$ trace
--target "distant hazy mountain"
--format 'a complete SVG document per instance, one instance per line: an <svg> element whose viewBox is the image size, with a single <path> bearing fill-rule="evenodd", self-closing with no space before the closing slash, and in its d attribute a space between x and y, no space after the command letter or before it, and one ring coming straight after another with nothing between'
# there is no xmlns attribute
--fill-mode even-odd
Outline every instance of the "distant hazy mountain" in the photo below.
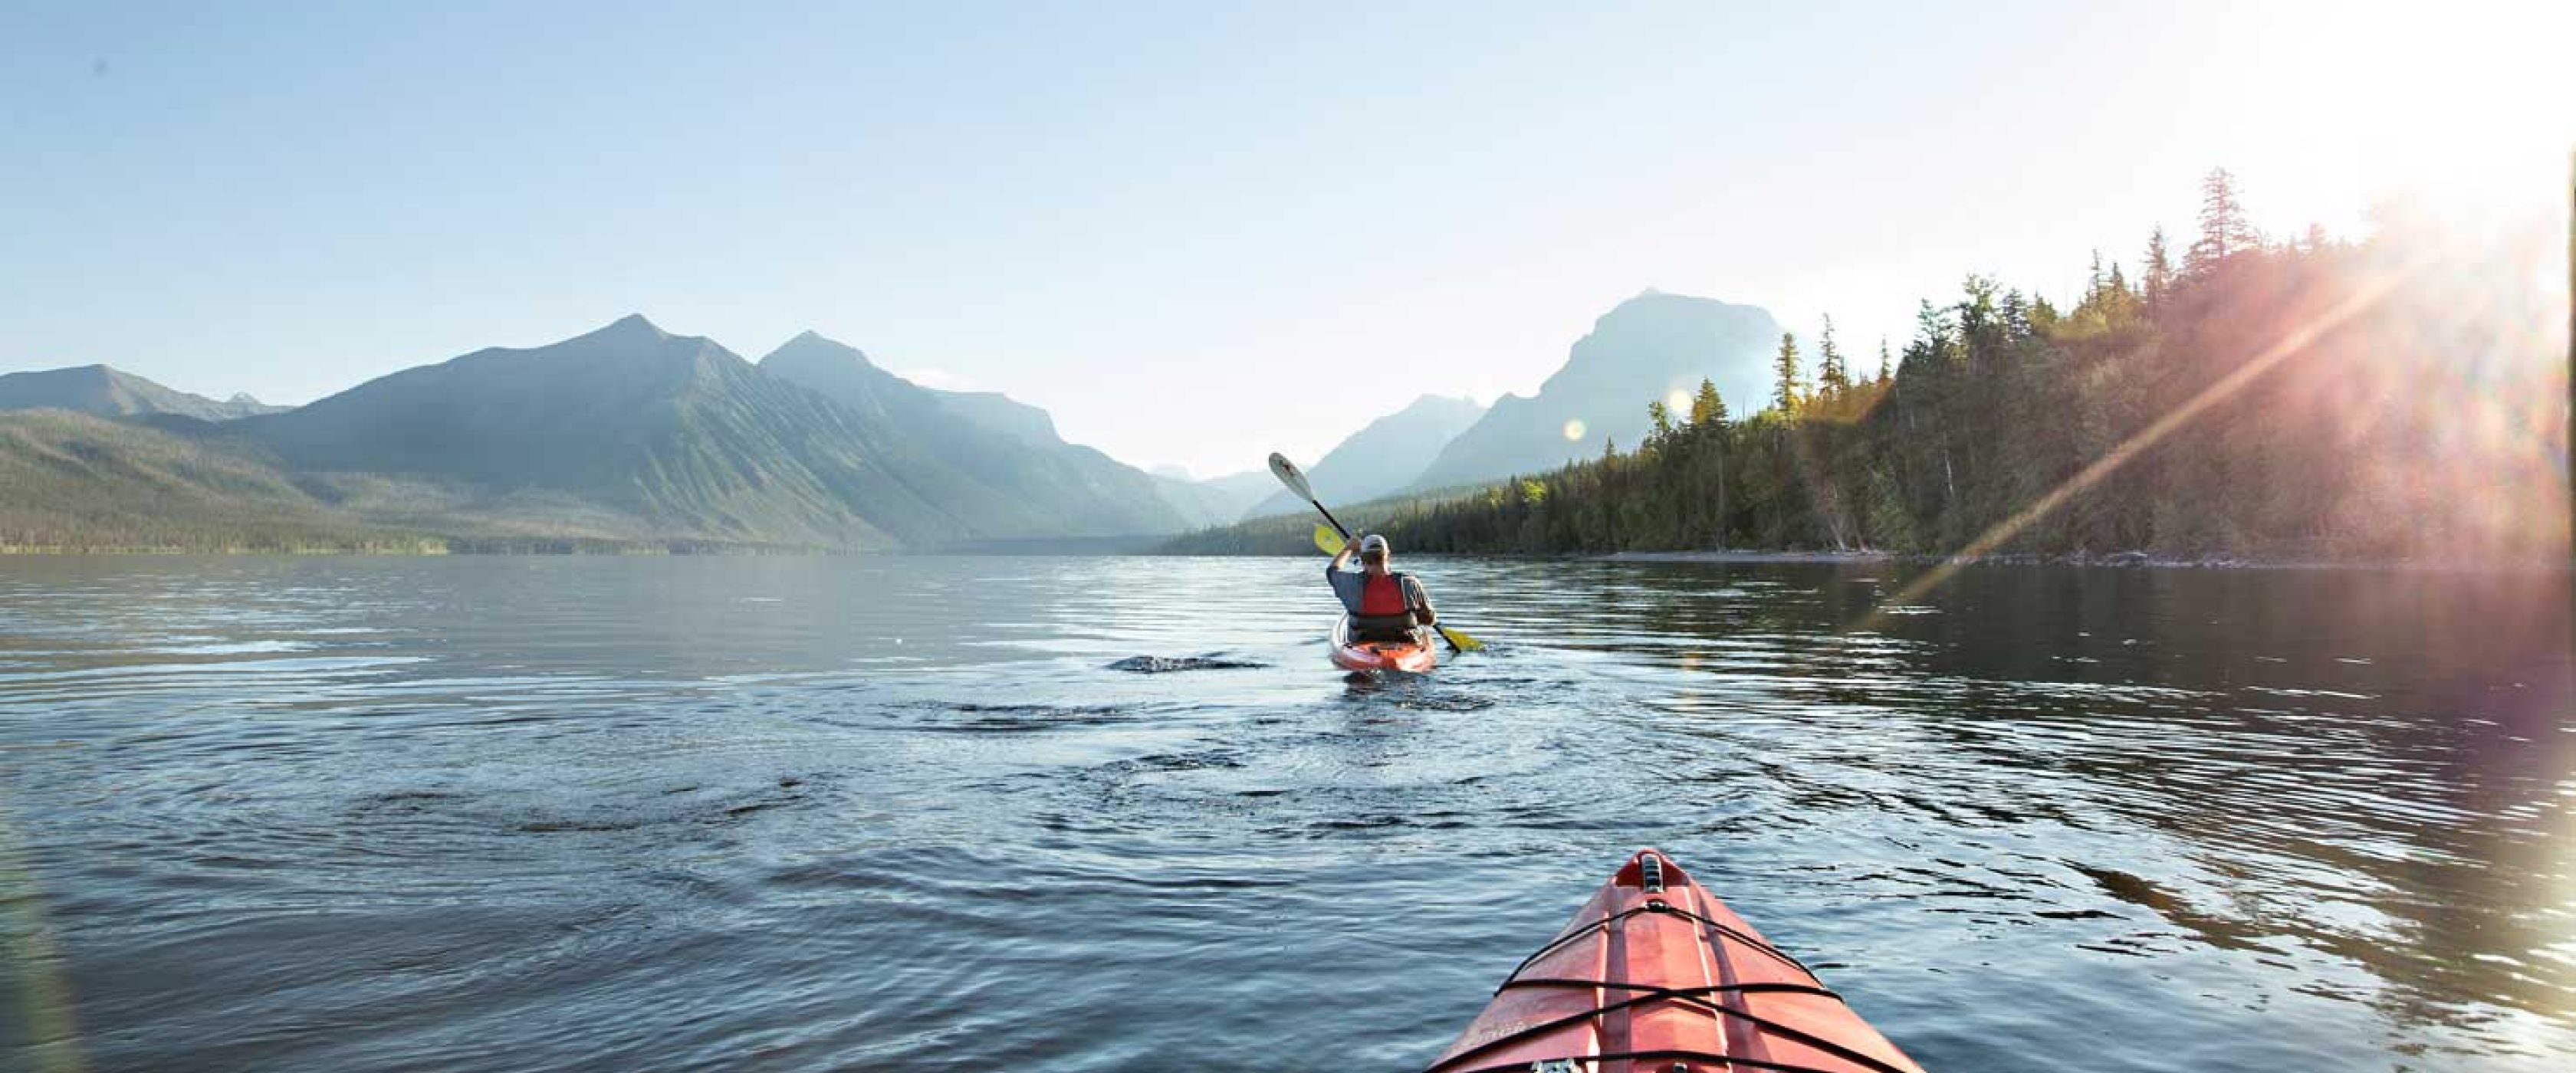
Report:
<svg viewBox="0 0 2576 1073"><path fill-rule="evenodd" d="M1573 346L1567 363L1543 383L1536 397L1504 396L1482 419L1451 442L1414 482L1416 488L1446 487L1553 469L1571 460L1599 456L1605 436L1627 450L1639 443L1648 424L1647 405L1673 391L1694 391L1703 377L1713 379L1732 411L1743 415L1759 409L1768 379L1767 366L1783 329L1763 308L1650 291L1621 304L1597 320L1592 332Z"/></svg>
<svg viewBox="0 0 2576 1073"><path fill-rule="evenodd" d="M670 336L637 315L548 347L490 349L379 378L298 409L244 416L257 402L214 403L101 367L1 376L0 414L0 545L403 546L409 541L538 546L569 542L927 548L1144 536L1227 522L1276 492L1264 470L1205 481L1151 475L1060 438L1047 412L997 394L928 390L871 365L859 351L808 332L755 365L705 338ZM1606 314L1534 399L1509 398L1479 419L1471 403L1428 397L1363 429L1313 466L1318 488L1336 504L1538 470L1595 453L1604 434L1634 445L1649 401L1713 374L1740 411L1754 409L1778 326L1761 310L1678 296L1646 295ZM1560 432L1569 418L1587 425L1576 442Z"/></svg>
<svg viewBox="0 0 2576 1073"><path fill-rule="evenodd" d="M252 418L225 427L269 450L292 469L351 481L373 474L461 489L465 509L545 502L588 535L853 547L974 536L978 524L1035 523L1001 505L921 489L901 445L879 435L860 418L810 392L770 377L709 339L668 335L637 315L585 335L534 349L494 348L382 377L288 413Z"/></svg>
<svg viewBox="0 0 2576 1073"><path fill-rule="evenodd" d="M949 412L986 429L1036 446L1047 447L1065 446L1048 412L1041 408L1016 401L999 392L959 392L928 388L919 388Z"/></svg>
<svg viewBox="0 0 2576 1073"><path fill-rule="evenodd" d="M102 365L83 366L0 375L0 410L54 408L107 417L122 417L170 414L210 421L221 421L281 411L283 407L266 406L247 394L237 394L224 402L172 389L147 379Z"/></svg>
<svg viewBox="0 0 2576 1073"><path fill-rule="evenodd" d="M1228 524L1240 518L1251 505L1279 487L1277 480L1265 468L1201 480L1192 479L1181 473L1155 472L1164 497L1179 510L1193 528Z"/></svg>
<svg viewBox="0 0 2576 1073"><path fill-rule="evenodd" d="M1160 496L1154 478L1089 447L1063 443L1046 412L993 393L944 392L921 387L875 366L858 350L807 331L761 360L762 373L809 389L855 412L869 428L900 440L914 461L907 473L921 478L944 473L1000 495L1009 506L1033 519L1010 525L978 525L978 537L1101 536L1168 533L1187 527L1183 515Z"/></svg>
<svg viewBox="0 0 2576 1073"><path fill-rule="evenodd" d="M261 547L564 546L568 543L931 548L1173 534L1189 524L1147 474L1057 438L1047 414L995 394L931 392L873 367L855 350L808 333L756 366L705 338L673 336L634 315L571 340L532 349L494 348L379 378L295 410L211 424L174 401L191 398L104 371L82 377L9 377L13 400L57 409L74 402L119 415L113 420L42 410L0 415L0 475L17 494L0 500L0 545Z"/></svg>
<svg viewBox="0 0 2576 1073"><path fill-rule="evenodd" d="M1396 413L1379 418L1351 435L1305 470L1319 495L1327 498L1326 506L1372 499L1415 483L1448 442L1476 423L1486 410L1467 398L1424 395ZM1267 484L1274 491L1238 517L1309 511L1310 507L1277 485L1275 478Z"/></svg>

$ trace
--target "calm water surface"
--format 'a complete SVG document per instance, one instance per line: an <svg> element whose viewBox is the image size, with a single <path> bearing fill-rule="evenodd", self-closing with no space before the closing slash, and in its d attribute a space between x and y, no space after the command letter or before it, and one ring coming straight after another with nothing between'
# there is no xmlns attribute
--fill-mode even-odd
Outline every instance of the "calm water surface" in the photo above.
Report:
<svg viewBox="0 0 2576 1073"><path fill-rule="evenodd" d="M1933 1070L2564 1070L2576 1066L2576 753L2562 577L2430 573L1969 570L1918 604L1872 619L1907 567L1416 562L1451 617L1496 644L1421 681L1351 685L1325 666L1319 560L951 559L24 559L0 564L0 1068L119 1070L1407 1070L1426 1062L1628 851L1662 846Z"/></svg>

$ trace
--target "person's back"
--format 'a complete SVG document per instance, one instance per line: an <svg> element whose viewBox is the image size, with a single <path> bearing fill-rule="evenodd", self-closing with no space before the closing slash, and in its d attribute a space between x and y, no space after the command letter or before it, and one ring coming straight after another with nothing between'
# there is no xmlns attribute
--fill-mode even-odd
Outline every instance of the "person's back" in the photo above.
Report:
<svg viewBox="0 0 2576 1073"><path fill-rule="evenodd" d="M1355 545L1346 545L1327 566L1326 577L1352 620L1354 638L1367 641L1424 641L1418 628L1437 622L1436 615L1418 579L1390 570L1391 549L1383 536L1371 533ZM1345 569L1356 554L1360 570Z"/></svg>

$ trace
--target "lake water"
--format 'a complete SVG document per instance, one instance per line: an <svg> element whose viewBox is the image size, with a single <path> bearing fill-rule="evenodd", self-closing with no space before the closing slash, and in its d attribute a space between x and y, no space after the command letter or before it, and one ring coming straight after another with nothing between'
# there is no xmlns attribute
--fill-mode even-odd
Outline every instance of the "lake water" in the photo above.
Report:
<svg viewBox="0 0 2576 1073"><path fill-rule="evenodd" d="M85 1070L1409 1070L1427 1062L1628 852L1664 848L1933 1071L2564 1070L2576 1066L2576 746L2563 576L2421 572L1970 569L1914 603L1873 616L1911 567L1414 561L1450 619L1494 644L1419 681L1350 684L1324 663L1321 559L18 558L0 564L0 1068Z"/></svg>

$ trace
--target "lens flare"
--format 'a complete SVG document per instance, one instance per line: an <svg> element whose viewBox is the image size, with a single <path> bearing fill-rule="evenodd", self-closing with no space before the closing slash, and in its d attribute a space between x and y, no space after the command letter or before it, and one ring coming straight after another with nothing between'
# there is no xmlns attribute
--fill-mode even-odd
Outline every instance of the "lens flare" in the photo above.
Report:
<svg viewBox="0 0 2576 1073"><path fill-rule="evenodd" d="M0 953L13 963L23 986L22 1007L25 1035L35 1068L50 1073L85 1073L88 1067L75 1020L69 985L63 974L64 958L43 915L35 878L24 852L18 827L5 802L0 802L0 922L6 922L0 937L14 940L0 944Z"/></svg>
<svg viewBox="0 0 2576 1073"><path fill-rule="evenodd" d="M1564 438L1570 442L1582 440L1587 430L1586 424L1581 419L1570 419L1564 423L1562 431Z"/></svg>
<svg viewBox="0 0 2576 1073"><path fill-rule="evenodd" d="M1963 565L2002 550L2028 529L2239 394L2298 428L2341 428L2358 490L2342 527L2361 530L2390 517L2430 517L2442 523L2388 529L2391 547L2374 552L2433 562L2525 561L2539 554L2563 560L2566 535L2564 380L2531 374L2532 362L2554 363L2567 346L2565 294L2524 269L2527 259L2541 258L2560 279L2567 268L2546 235L2565 231L2565 216L2538 237L2509 213L2470 226L2450 216L2389 210L2374 244L2293 290L2263 296L2277 321L2246 321L2240 358L2211 364L2227 371L1900 588L1855 626L1869 632L1955 575ZM2258 466L2286 449L2249 437L2239 454ZM2276 369L2310 352L2317 362L2277 374Z"/></svg>

